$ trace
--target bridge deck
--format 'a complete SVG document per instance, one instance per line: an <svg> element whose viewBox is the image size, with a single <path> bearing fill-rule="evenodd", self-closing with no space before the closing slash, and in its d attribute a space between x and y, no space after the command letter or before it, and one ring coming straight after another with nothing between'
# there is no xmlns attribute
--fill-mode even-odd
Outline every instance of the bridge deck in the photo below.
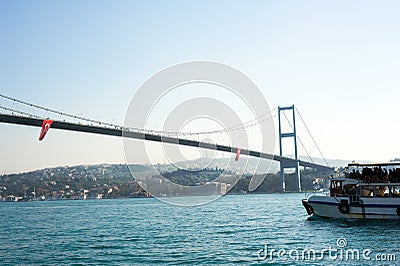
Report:
<svg viewBox="0 0 400 266"><path fill-rule="evenodd" d="M213 144L180 138L169 137L125 129L118 127L113 128L111 127L104 127L80 124L55 120L50 128L65 130L97 134L121 137L124 135L124 137L175 144L196 147L233 153L237 153L238 148L223 145ZM41 127L43 120L29 117L4 114L0 114L0 123L6 123L30 126ZM287 165L293 165L297 163L293 158L283 157L267 153L249 150L245 149L241 149L240 154L260 158L278 161ZM301 166L325 170L329 171L333 171L332 167L321 165L314 163L298 160L300 166Z"/></svg>

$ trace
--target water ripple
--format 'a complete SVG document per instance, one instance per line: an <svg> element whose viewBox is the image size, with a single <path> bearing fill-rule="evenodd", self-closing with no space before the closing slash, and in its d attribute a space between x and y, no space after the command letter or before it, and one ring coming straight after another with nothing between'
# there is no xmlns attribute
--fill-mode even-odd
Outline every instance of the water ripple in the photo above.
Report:
<svg viewBox="0 0 400 266"><path fill-rule="evenodd" d="M187 208L168 205L154 199L135 199L88 201L70 201L7 203L0 203L0 210L2 214L0 226L0 262L4 265L41 265L45 264L102 265L106 264L115 265L230 265L234 264L253 265L267 264L284 265L302 264L317 265L318 261L299 261L279 259L260 261L257 254L267 243L269 248L287 250L319 249L336 246L336 242L339 237L346 238L349 248L370 249L375 253L396 253L400 259L397 236L400 231L400 223L396 221L370 221L323 219L307 216L301 205L302 194L270 194L268 195L253 195L227 196L207 205ZM339 264L360 265L374 265L373 261L353 261ZM324 265L336 265L335 261L325 258Z"/></svg>

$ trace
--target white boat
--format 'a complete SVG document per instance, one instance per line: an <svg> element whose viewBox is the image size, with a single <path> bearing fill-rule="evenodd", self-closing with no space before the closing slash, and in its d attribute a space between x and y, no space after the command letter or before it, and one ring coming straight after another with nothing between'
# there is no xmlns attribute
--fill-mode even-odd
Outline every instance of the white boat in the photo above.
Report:
<svg viewBox="0 0 400 266"><path fill-rule="evenodd" d="M349 164L346 172L341 176L330 178L330 188L329 193L312 195L307 198L302 200L303 205L309 215L314 215L329 218L371 219L400 219L400 162L394 163L367 163L369 164L353 163Z"/></svg>

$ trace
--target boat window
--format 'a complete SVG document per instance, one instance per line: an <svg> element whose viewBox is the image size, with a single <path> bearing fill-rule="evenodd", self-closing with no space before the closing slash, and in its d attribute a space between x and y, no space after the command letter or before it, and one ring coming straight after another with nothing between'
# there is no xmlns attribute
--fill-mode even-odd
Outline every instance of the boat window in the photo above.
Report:
<svg viewBox="0 0 400 266"><path fill-rule="evenodd" d="M376 193L376 197L389 197L389 190L388 186L376 186L375 189Z"/></svg>
<svg viewBox="0 0 400 266"><path fill-rule="evenodd" d="M355 184L348 184L344 185L344 194L348 195L352 195L357 193L357 189Z"/></svg>
<svg viewBox="0 0 400 266"><path fill-rule="evenodd" d="M385 186L384 189L384 197L389 197L390 195L390 191L388 186Z"/></svg>
<svg viewBox="0 0 400 266"><path fill-rule="evenodd" d="M373 197L374 195L374 187L372 186L362 186L361 192L362 190L361 196L364 197Z"/></svg>
<svg viewBox="0 0 400 266"><path fill-rule="evenodd" d="M343 194L342 181L332 181L331 184L330 190L331 196L340 195L342 195Z"/></svg>
<svg viewBox="0 0 400 266"><path fill-rule="evenodd" d="M392 197L400 197L400 186L392 186L391 189L391 193Z"/></svg>

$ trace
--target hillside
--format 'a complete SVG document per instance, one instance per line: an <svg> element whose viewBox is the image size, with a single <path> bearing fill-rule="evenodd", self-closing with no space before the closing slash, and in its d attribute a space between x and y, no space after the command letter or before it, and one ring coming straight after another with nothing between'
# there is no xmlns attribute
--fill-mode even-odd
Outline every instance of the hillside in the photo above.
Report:
<svg viewBox="0 0 400 266"><path fill-rule="evenodd" d="M0 201L28 200L52 200L71 199L144 197L149 195L140 186L140 180L146 179L161 184L160 177L151 166L137 165L129 165L134 173L134 178L130 173L127 165L119 164L112 165L104 164L99 165L85 165L50 168L42 169L25 173L4 175L0 176ZM163 172L163 176L173 182L180 185L187 186L199 185L211 183L223 172L221 168L216 167L196 171L180 170L181 169ZM263 182L254 192L257 193L266 193L281 192L280 178L278 174L261 174L266 177ZM323 174L313 170L307 170L302 172L301 176L303 188L307 190L318 189L326 185L326 179L322 179L315 183L316 178ZM248 186L252 175L244 174L233 188L228 187L229 193L249 193ZM286 186L287 190L295 190L295 185L294 178L287 174L286 181ZM162 194L153 196L183 196L175 191L170 191L168 195ZM236 176L235 172L223 171L226 178ZM226 192L216 191L217 194ZM165 166L159 167L165 169Z"/></svg>

